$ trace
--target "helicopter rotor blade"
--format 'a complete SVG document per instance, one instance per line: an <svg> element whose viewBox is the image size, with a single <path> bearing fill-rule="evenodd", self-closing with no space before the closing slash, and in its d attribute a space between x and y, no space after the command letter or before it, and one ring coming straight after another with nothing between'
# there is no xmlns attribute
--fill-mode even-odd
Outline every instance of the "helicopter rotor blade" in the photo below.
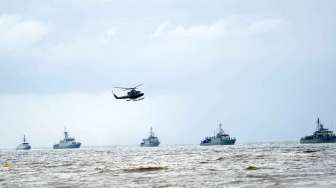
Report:
<svg viewBox="0 0 336 188"><path fill-rule="evenodd" d="M134 89L143 85L143 83L138 85L132 88L134 88Z"/></svg>
<svg viewBox="0 0 336 188"><path fill-rule="evenodd" d="M127 88L123 87L113 87L118 89L129 90L136 89L136 88L141 86L144 84L140 84L134 87Z"/></svg>
<svg viewBox="0 0 336 188"><path fill-rule="evenodd" d="M118 87L113 87L115 88L125 90L130 90L134 88L130 88Z"/></svg>

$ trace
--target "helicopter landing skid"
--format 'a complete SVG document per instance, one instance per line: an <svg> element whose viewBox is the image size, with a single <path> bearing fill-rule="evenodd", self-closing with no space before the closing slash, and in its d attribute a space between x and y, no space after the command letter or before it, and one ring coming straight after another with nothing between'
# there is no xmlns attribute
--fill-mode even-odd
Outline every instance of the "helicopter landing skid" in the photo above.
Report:
<svg viewBox="0 0 336 188"><path fill-rule="evenodd" d="M129 99L125 101L139 101L144 99L145 98L140 98L138 99Z"/></svg>

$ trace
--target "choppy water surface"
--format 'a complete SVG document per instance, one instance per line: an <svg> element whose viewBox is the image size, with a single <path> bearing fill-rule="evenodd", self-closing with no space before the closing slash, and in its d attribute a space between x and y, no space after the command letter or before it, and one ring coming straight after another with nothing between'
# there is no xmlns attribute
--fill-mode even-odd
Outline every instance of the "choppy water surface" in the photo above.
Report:
<svg viewBox="0 0 336 188"><path fill-rule="evenodd" d="M123 187L336 187L336 144L303 145L292 143L271 143L269 144L240 144L232 146L198 146L194 145L180 146L162 146L157 148L125 147L115 147L86 148L70 150L34 150L28 151L0 150L0 187Z"/></svg>

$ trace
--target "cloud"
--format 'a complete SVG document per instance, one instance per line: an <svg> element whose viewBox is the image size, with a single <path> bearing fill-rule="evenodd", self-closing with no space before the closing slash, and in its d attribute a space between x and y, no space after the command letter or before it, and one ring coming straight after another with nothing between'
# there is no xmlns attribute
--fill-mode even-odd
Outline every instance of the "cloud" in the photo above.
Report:
<svg viewBox="0 0 336 188"><path fill-rule="evenodd" d="M111 41L116 34L117 33L117 29L115 27L111 27L109 28L103 32L99 38L99 42L102 44L106 44L110 42L111 42Z"/></svg>
<svg viewBox="0 0 336 188"><path fill-rule="evenodd" d="M16 15L0 15L0 49L8 51L16 50L31 46L42 40L45 37L49 30L47 26L39 20L25 19L23 17Z"/></svg>
<svg viewBox="0 0 336 188"><path fill-rule="evenodd" d="M204 23L178 24L168 21L160 22L151 34L149 42L143 47L140 56L148 62L159 62L163 62L162 57L169 57L168 64L181 64L182 61L185 64L194 64L195 54L202 56L202 54L207 54L207 61L219 59L241 57L237 54L247 53L250 57L253 51L255 51L254 55L259 54L256 45L262 48L266 48L270 51L275 44L276 51L283 46L278 43L284 41L289 36L286 31L290 29L288 22L282 18L270 17L254 17L250 15L233 15Z"/></svg>
<svg viewBox="0 0 336 188"><path fill-rule="evenodd" d="M264 33L274 31L278 31L283 29L288 23L288 22L282 19L263 19L265 20L261 20L251 23L248 28L248 32L252 33L253 34L260 33Z"/></svg>
<svg viewBox="0 0 336 188"><path fill-rule="evenodd" d="M161 23L157 28L152 35L152 37L158 37L162 35L163 35L166 29L170 24L169 22L163 22L165 23Z"/></svg>
<svg viewBox="0 0 336 188"><path fill-rule="evenodd" d="M208 24L185 25L179 24L175 25L169 22L164 22L160 24L152 34L151 36L155 38L162 37L181 38L204 39L208 39L212 40L232 36L255 34L269 32L280 30L288 23L282 19L272 18L268 18L249 20L245 17L241 16L234 16L226 18L220 19L212 23Z"/></svg>
<svg viewBox="0 0 336 188"><path fill-rule="evenodd" d="M214 39L223 36L224 32L225 23L224 23L220 21L213 24L207 25L194 25L188 26L178 25L174 25L168 22L165 22L159 25L152 35L152 37L158 37L165 36L174 37L195 38L203 38Z"/></svg>
<svg viewBox="0 0 336 188"><path fill-rule="evenodd" d="M335 59L335 12L330 3L320 3L308 2L304 4L290 1L237 2L225 1L151 1L135 4L134 0L106 3L91 1L65 1L54 3L44 1L0 3L0 91L0 125L4 126L0 147L15 146L22 134L26 134L34 146L49 146L60 138L65 123L72 134L86 145L117 144L137 144L147 133L149 126L153 126L163 144L180 143L198 143L201 137L211 134L212 128L216 128L217 121L223 122L228 132L242 141L277 140L298 139L304 132L309 133L304 125L309 125L316 113L323 114L324 119L333 119L336 89L334 72L336 68ZM114 100L110 90L114 86L132 86L138 83L146 83L141 89L146 95L145 100L134 103ZM195 130L191 136L185 137L191 130ZM8 15L10 11L21 15ZM261 129L251 136L249 133ZM9 53L3 49L13 49Z"/></svg>

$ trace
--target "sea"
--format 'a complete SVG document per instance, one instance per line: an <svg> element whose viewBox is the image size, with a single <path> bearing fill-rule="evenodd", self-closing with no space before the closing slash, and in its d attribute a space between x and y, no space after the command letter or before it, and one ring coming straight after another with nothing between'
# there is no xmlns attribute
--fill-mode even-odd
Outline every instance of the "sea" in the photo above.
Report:
<svg viewBox="0 0 336 188"><path fill-rule="evenodd" d="M336 144L303 144L288 142L282 143L259 143L239 144L228 146L171 145L163 145L159 147L148 148L136 146L120 146L86 147L78 149L61 150L45 149L33 149L29 151L20 151L5 149L0 150L0 187L8 188L29 188L33 187L50 188L66 188L145 187L224 187L336 187Z"/></svg>

